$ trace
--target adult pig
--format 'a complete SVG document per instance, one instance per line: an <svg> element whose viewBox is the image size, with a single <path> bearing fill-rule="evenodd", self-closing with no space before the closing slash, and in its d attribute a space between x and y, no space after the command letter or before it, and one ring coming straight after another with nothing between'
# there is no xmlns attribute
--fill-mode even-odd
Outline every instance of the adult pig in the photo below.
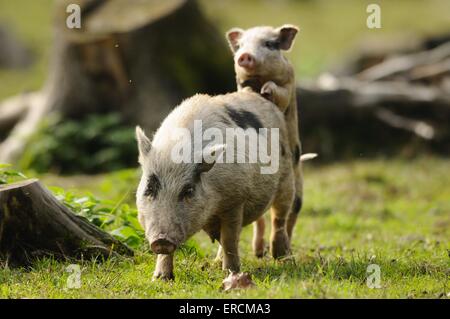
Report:
<svg viewBox="0 0 450 319"><path fill-rule="evenodd" d="M253 92L236 92L220 96L196 95L184 101L168 115L151 141L138 126L136 131L142 175L137 192L138 216L152 251L158 255L154 278L173 279L173 258L175 249L198 231L203 230L214 240L218 240L223 248L222 268L238 273L240 266L238 246L241 229L259 218L269 207L272 223L270 250L274 258L284 257L290 251L287 230L287 219L293 203L295 191L293 165L283 115L274 104ZM271 156L268 161L258 154L255 162L254 149L256 135L259 150L264 149ZM244 140L251 141L245 149L236 141L243 136L235 132L244 132ZM200 122L202 138L198 140L198 128ZM230 130L235 134L230 139ZM277 168L272 171L268 166Z"/></svg>

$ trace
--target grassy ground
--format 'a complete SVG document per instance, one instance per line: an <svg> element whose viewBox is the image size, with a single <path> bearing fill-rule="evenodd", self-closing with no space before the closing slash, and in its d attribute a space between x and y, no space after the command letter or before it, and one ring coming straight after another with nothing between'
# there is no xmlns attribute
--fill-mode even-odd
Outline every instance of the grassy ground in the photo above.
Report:
<svg viewBox="0 0 450 319"><path fill-rule="evenodd" d="M305 205L296 228L293 243L294 260L276 262L267 256L261 260L252 256L250 245L251 227L244 229L241 242L242 269L252 274L257 287L249 290L226 293L219 290L224 274L213 261L216 248L204 234L198 234L176 255L175 282L151 282L156 257L147 251L146 245L140 248L134 258L112 260L102 263L87 261L80 262L82 285L80 289L67 289L66 284L69 274L65 269L71 262L40 261L30 270L1 268L0 273L0 298L41 297L47 298L62 297L128 298L135 297L177 298L224 297L285 298L344 298L348 297L367 298L450 298L450 187L447 160L423 157L412 161L392 160L363 160L322 167L306 165ZM106 176L67 178L42 176L46 184L75 188L81 194L93 190L112 200L118 200L132 188L126 200L132 203L137 174L132 170ZM379 264L381 272L381 289L371 289L366 285L368 264ZM113 187L113 192L103 192Z"/></svg>

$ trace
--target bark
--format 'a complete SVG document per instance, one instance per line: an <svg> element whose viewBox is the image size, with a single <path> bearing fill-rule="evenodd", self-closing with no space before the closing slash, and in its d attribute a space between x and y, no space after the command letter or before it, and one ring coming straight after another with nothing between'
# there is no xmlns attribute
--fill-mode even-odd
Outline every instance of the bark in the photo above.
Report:
<svg viewBox="0 0 450 319"><path fill-rule="evenodd" d="M450 93L437 87L432 87L397 81L364 82L350 78L335 78L330 75L319 77L318 82L310 83L301 83L297 89L299 121L304 152L318 152L321 160L334 160L344 157L365 156L397 154L404 152L412 155L425 149L447 155L450 149L450 134L448 124L450 120Z"/></svg>
<svg viewBox="0 0 450 319"><path fill-rule="evenodd" d="M18 40L15 34L5 25L0 25L0 68L13 69L22 69L28 67L32 64L33 60L32 54L30 50Z"/></svg>

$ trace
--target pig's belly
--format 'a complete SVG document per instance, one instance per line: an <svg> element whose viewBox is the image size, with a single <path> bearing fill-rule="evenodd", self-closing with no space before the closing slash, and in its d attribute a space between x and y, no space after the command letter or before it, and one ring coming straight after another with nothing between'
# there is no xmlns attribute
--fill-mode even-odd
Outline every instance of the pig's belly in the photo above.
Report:
<svg viewBox="0 0 450 319"><path fill-rule="evenodd" d="M258 174L253 177L252 183L254 186L250 187L250 191L246 195L244 199L243 226L245 226L255 221L266 212L267 209L269 209L278 190L279 176L277 175L262 174Z"/></svg>
<svg viewBox="0 0 450 319"><path fill-rule="evenodd" d="M246 226L257 220L257 219L264 214L267 209L269 209L273 201L273 196L268 196L256 203L249 202L248 201L244 207L243 218L243 226ZM204 226L202 229L208 234L213 241L215 240L220 241L220 218L215 214Z"/></svg>
<svg viewBox="0 0 450 319"><path fill-rule="evenodd" d="M243 227L255 221L267 211L270 207L273 201L274 196L274 192L269 192L260 196L255 200L249 200L245 203L243 215Z"/></svg>

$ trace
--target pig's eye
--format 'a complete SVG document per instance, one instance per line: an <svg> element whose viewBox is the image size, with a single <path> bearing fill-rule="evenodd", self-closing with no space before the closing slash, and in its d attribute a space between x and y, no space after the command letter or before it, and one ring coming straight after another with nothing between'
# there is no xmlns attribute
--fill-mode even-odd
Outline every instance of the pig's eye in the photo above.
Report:
<svg viewBox="0 0 450 319"><path fill-rule="evenodd" d="M264 44L264 46L271 50L278 50L279 48L279 42L277 41L266 41Z"/></svg>
<svg viewBox="0 0 450 319"><path fill-rule="evenodd" d="M195 190L193 186L192 185L188 185L184 187L180 194L180 200L184 200L193 197Z"/></svg>
<svg viewBox="0 0 450 319"><path fill-rule="evenodd" d="M146 189L144 195L148 197L152 197L152 198L156 197L156 196L159 191L161 185L160 184L159 180L156 175L155 176L154 174L150 176L148 180Z"/></svg>

